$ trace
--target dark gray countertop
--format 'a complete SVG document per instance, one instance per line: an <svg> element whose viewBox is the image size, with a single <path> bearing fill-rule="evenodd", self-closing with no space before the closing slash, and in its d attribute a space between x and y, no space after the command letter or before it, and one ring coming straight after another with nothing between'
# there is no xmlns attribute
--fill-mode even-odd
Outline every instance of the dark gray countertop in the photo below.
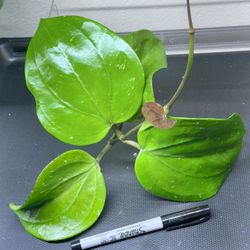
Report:
<svg viewBox="0 0 250 250"><path fill-rule="evenodd" d="M249 152L250 100L250 52L200 54L195 56L194 64L191 76L183 92L170 113L177 116L202 117L225 117L234 112L240 113L245 123L246 133L243 149L231 173L217 195L207 201L196 203L180 203L164 200L153 196L143 190L136 180L133 169L136 151L124 145L116 145L101 163L107 186L107 198L104 210L96 224L88 230L71 240L92 235L107 230L189 207L195 205L208 203L212 210L212 218L205 223L188 228L168 232L164 230L99 248L104 250L109 249L167 250L250 250L250 156ZM62 143L47 133L41 126L36 117L33 97L29 93L24 83L23 66L24 60L25 42L8 42L8 40L0 40L0 201L0 249L7 250L57 250L70 249L69 241L58 243L48 243L39 240L26 233L15 215L8 207L8 202L22 203L31 190L38 175L47 163L61 153L69 149L76 148ZM164 104L173 93L178 84L185 67L186 56L180 55L172 55L169 59L169 69L158 72L154 78L155 92L160 103ZM96 155L103 145L99 144L84 148L93 155ZM13 51L12 43L15 47Z"/></svg>

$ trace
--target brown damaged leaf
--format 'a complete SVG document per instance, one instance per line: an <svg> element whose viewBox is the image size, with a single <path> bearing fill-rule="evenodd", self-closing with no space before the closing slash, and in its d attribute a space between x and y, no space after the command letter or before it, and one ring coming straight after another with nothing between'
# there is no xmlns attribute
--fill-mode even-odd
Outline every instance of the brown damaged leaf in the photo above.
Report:
<svg viewBox="0 0 250 250"><path fill-rule="evenodd" d="M143 105L142 112L144 116L146 121L150 122L154 127L162 129L166 129L171 128L175 125L176 121L167 119L166 115L164 113L164 108L159 104L155 102L148 102Z"/></svg>

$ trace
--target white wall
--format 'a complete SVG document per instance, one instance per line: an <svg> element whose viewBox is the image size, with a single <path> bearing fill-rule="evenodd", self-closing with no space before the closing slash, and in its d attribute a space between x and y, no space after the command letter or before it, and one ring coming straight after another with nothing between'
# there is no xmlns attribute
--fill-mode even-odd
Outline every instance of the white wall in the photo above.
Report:
<svg viewBox="0 0 250 250"><path fill-rule="evenodd" d="M36 29L40 18L48 16L52 0L4 0L3 6L0 10L0 37L26 37L32 35Z"/></svg>
<svg viewBox="0 0 250 250"><path fill-rule="evenodd" d="M146 28L154 30L169 30L182 29L187 27L187 21L185 4L185 0L111 0L107 1L103 0L54 0L57 10L51 14L70 15L68 14L78 15L82 15L96 20L108 26L112 29L119 32L123 32ZM191 0L195 28L221 27L250 25L250 0ZM34 32L37 26L40 17L45 17L49 15L50 7L52 0L5 0L4 4L0 12L0 37L15 36L31 36Z"/></svg>
<svg viewBox="0 0 250 250"><path fill-rule="evenodd" d="M58 9L61 14L68 14L71 12L88 17L96 19L110 27L116 31L129 31L141 28L148 28L154 30L169 30L182 29L187 27L187 21L185 3L186 5L186 0L113 0L105 1L101 0L83 1L76 0L66 1L58 0L54 2L58 5ZM250 0L190 0L192 6L192 10L195 27L199 28L212 27L221 27L227 26L250 25Z"/></svg>

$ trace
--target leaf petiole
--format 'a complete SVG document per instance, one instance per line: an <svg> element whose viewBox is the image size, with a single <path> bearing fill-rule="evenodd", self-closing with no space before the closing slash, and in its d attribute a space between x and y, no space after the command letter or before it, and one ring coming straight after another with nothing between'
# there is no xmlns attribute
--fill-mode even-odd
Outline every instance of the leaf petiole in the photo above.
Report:
<svg viewBox="0 0 250 250"><path fill-rule="evenodd" d="M122 142L123 143L131 146L139 150L141 149L139 145L136 141L130 140L126 140L127 137L134 132L139 129L142 124L142 123L138 125L133 128L126 133L126 135L123 134L119 127L115 125L112 127L116 136L116 138Z"/></svg>
<svg viewBox="0 0 250 250"><path fill-rule="evenodd" d="M122 143L129 145L139 150L141 150L141 148L139 144L135 141L129 140L121 140Z"/></svg>
<svg viewBox="0 0 250 250"><path fill-rule="evenodd" d="M115 125L113 127L114 133L108 141L107 143L99 153L96 158L96 161L99 163L106 153L111 149L113 145L119 141L123 143L131 146L139 150L141 149L140 145L135 141L130 140L126 140L129 136L130 135L135 132L141 127L142 123L141 123L134 127L125 134L123 136L123 134L119 127Z"/></svg>
<svg viewBox="0 0 250 250"><path fill-rule="evenodd" d="M114 133L116 136L118 140L122 140L121 139L123 136L123 134L121 130L122 124L118 125L113 125L112 128L114 132Z"/></svg>
<svg viewBox="0 0 250 250"><path fill-rule="evenodd" d="M143 123L142 121L141 123L140 123L136 126L131 129L126 133L123 135L122 139L126 139L132 134L138 130L139 130Z"/></svg>

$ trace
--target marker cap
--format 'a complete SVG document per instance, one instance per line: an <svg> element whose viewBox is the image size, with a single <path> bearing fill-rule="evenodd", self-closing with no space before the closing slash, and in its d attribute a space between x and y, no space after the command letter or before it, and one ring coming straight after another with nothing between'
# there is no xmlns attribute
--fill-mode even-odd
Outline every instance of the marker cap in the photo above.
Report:
<svg viewBox="0 0 250 250"><path fill-rule="evenodd" d="M208 205L202 205L204 206L195 207L181 211L161 216L164 228L168 230L168 231L172 230L186 227L199 224L209 219L211 214L210 209Z"/></svg>
<svg viewBox="0 0 250 250"><path fill-rule="evenodd" d="M72 242L71 245L71 249L74 250L82 250L81 245L79 239L78 241Z"/></svg>

